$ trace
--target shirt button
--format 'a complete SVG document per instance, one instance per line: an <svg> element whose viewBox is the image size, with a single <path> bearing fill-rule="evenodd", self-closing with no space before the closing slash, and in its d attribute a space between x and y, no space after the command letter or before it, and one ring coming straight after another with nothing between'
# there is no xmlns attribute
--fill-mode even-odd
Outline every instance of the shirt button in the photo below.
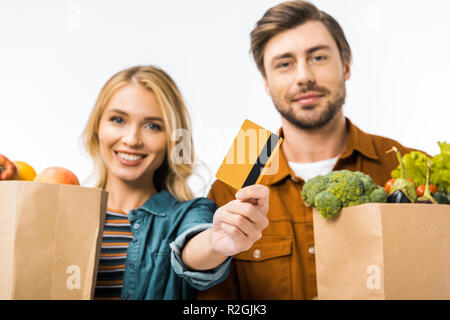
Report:
<svg viewBox="0 0 450 320"><path fill-rule="evenodd" d="M134 262L130 262L129 265L129 267L134 268L135 267L135 263Z"/></svg>
<svg viewBox="0 0 450 320"><path fill-rule="evenodd" d="M308 253L312 255L316 254L315 253L315 247L314 246L310 246L308 249Z"/></svg>
<svg viewBox="0 0 450 320"><path fill-rule="evenodd" d="M133 238L132 241L134 243L138 242L138 239L137 238Z"/></svg>
<svg viewBox="0 0 450 320"><path fill-rule="evenodd" d="M261 250L259 249L255 249L253 252L253 257L257 259L261 257Z"/></svg>
<svg viewBox="0 0 450 320"><path fill-rule="evenodd" d="M138 230L140 228L140 224L139 223L135 223L137 224L134 224L133 228L136 230Z"/></svg>

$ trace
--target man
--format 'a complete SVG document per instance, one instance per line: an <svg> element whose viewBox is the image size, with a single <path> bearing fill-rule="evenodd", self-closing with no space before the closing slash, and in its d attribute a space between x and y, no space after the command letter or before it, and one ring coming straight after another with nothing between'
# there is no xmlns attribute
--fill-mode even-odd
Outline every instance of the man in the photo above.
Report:
<svg viewBox="0 0 450 320"><path fill-rule="evenodd" d="M344 115L343 107L346 95L345 83L350 77L351 51L342 29L334 19L311 4L303 1L292 1L279 4L266 12L251 33L251 49L257 66L263 77L266 89L281 116L282 124L279 134L284 138L279 155L279 168L277 174L264 176L261 183L271 188L268 214L269 226L263 230L261 239L250 248L234 257L229 277L222 283L207 291L198 294L199 299L313 299L317 294L312 209L305 206L301 196L302 187L307 179L336 170L348 169L368 173L378 185L383 185L390 177L390 172L398 165L394 153L385 153L395 145L403 154L411 150L390 139L365 133L352 124ZM208 196L220 206L234 199L235 190L216 180Z"/></svg>

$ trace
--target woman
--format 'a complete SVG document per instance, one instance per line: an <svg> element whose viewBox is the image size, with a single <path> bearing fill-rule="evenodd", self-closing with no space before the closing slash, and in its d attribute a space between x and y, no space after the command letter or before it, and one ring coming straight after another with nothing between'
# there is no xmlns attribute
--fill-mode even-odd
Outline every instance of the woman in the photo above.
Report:
<svg viewBox="0 0 450 320"><path fill-rule="evenodd" d="M192 140L188 141L181 155L173 151L177 143L170 138L175 130L190 131L190 123L188 113L176 84L164 71L152 66L138 66L121 71L109 79L100 92L83 134L84 145L93 160L98 180L96 186L106 189L109 194L95 298L102 299L192 299L196 291L207 289L225 279L229 269L230 256L249 249L261 236L261 232L267 225L268 189L260 185L251 186L238 191L235 200L218 209L211 201L205 198L194 198L186 181L193 172L192 160L193 156Z"/></svg>

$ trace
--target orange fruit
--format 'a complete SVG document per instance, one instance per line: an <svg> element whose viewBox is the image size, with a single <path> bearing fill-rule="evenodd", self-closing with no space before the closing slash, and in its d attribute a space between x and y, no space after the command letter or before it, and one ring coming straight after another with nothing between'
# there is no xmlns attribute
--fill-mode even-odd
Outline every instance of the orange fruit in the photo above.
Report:
<svg viewBox="0 0 450 320"><path fill-rule="evenodd" d="M15 180L33 181L37 174L36 173L32 166L31 166L25 162L19 161L13 161L17 168L18 169L14 179Z"/></svg>

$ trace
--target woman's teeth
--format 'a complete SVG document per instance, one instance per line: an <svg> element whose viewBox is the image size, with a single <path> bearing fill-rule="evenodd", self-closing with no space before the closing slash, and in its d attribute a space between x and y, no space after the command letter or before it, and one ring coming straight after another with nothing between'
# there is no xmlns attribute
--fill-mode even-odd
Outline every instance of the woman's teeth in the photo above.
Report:
<svg viewBox="0 0 450 320"><path fill-rule="evenodd" d="M141 159L146 156L142 155L132 155L125 153L117 152L118 156L123 159L129 161L136 161Z"/></svg>

